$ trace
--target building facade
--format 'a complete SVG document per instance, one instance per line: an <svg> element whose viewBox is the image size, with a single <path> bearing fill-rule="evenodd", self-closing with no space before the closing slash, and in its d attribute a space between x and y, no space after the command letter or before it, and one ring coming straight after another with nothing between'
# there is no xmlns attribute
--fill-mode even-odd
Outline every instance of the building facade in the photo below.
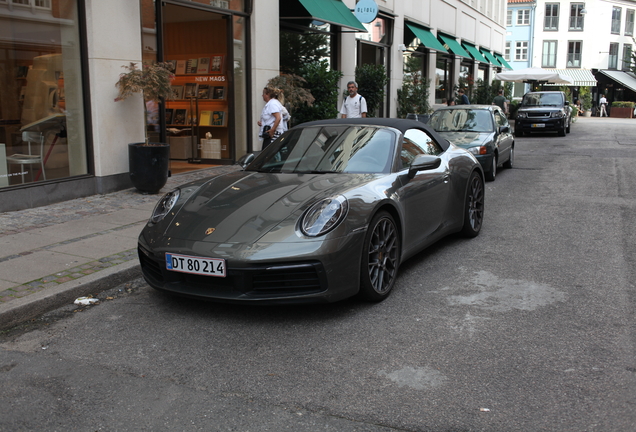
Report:
<svg viewBox="0 0 636 432"><path fill-rule="evenodd" d="M263 104L260 92L270 79L281 73L281 43L287 35L325 34L325 58L333 69L341 70L340 92L355 78L355 66L368 63L384 65L389 79L385 97L376 115L395 118L397 110L397 90L402 86L404 62L412 57L419 59L423 76L429 79L430 106L452 97L461 84L479 79L490 82L496 72L505 67L504 53L506 14L506 0L319 0L284 0L63 0L0 0L0 211L15 210L132 187L128 173L128 143L142 142L147 137L171 144L172 159L230 165L247 152L260 149L257 123ZM115 82L130 62L141 65L157 61L169 62L174 68L173 97L157 106L146 104L138 95L118 102Z"/></svg>
<svg viewBox="0 0 636 432"><path fill-rule="evenodd" d="M514 69L537 67L557 71L572 78L574 82L574 95L579 86L594 87L594 100L598 101L600 94L605 94L610 101L623 100L636 100L636 77L631 73L636 2L632 0L560 1L548 0L529 1L508 0L506 49L507 57ZM527 87L515 86L515 96L521 96Z"/></svg>

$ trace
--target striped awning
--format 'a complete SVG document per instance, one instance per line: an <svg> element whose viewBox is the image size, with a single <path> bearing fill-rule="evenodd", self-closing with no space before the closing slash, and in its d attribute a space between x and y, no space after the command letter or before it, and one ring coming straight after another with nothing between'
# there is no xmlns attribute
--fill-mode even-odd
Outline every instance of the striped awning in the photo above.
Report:
<svg viewBox="0 0 636 432"><path fill-rule="evenodd" d="M586 69L544 69L549 71L568 76L574 81L574 86L589 86L593 87L597 85L597 81L595 77L590 70Z"/></svg>

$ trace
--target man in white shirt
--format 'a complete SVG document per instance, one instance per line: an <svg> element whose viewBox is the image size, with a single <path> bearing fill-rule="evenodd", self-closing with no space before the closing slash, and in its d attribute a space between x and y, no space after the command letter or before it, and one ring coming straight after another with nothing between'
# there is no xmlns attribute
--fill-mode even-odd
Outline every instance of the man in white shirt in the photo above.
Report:
<svg viewBox="0 0 636 432"><path fill-rule="evenodd" d="M600 117L607 116L608 116L606 108L607 104L607 100L604 95L601 95L601 97L599 101L600 107Z"/></svg>
<svg viewBox="0 0 636 432"><path fill-rule="evenodd" d="M347 88L349 95L343 102L340 112L341 118L365 118L367 115L367 106L365 98L357 93L358 87L356 81L351 81L347 83Z"/></svg>

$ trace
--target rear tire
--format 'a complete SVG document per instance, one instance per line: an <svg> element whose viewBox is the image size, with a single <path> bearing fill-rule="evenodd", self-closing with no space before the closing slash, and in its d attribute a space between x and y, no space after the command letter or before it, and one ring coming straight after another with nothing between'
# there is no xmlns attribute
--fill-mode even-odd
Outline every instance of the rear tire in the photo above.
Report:
<svg viewBox="0 0 636 432"><path fill-rule="evenodd" d="M486 180L490 181L494 181L496 179L497 171L497 159L496 155L493 155L492 161L491 163L491 167L489 171L485 173Z"/></svg>
<svg viewBox="0 0 636 432"><path fill-rule="evenodd" d="M360 274L360 297L369 301L378 302L387 298L391 292L395 283L400 262L401 248L400 236L393 218L388 212L380 211L373 218L369 226L363 245Z"/></svg>
<svg viewBox="0 0 636 432"><path fill-rule="evenodd" d="M509 169L513 168L514 160L514 147L511 147L510 149L509 158L503 165L503 167Z"/></svg>
<svg viewBox="0 0 636 432"><path fill-rule="evenodd" d="M469 180L465 201L464 212L464 222L462 230L462 234L467 237L475 237L479 234L483 222L485 197L484 182L478 172L473 172Z"/></svg>

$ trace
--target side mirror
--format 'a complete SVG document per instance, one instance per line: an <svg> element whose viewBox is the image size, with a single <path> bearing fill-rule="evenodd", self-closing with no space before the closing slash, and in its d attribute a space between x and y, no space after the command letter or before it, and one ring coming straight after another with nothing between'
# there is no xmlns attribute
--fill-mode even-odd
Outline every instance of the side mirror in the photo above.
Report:
<svg viewBox="0 0 636 432"><path fill-rule="evenodd" d="M243 156L237 160L235 164L240 166L244 169L254 160L258 152L256 153L249 153Z"/></svg>
<svg viewBox="0 0 636 432"><path fill-rule="evenodd" d="M417 172L421 171L430 170L438 168L441 164L441 160L439 157L430 155L421 155L416 157L409 167L408 178L413 179Z"/></svg>
<svg viewBox="0 0 636 432"><path fill-rule="evenodd" d="M565 103L565 105L570 105L569 101L566 100Z"/></svg>
<svg viewBox="0 0 636 432"><path fill-rule="evenodd" d="M500 126L499 129L499 133L506 133L510 132L510 127L508 126Z"/></svg>

